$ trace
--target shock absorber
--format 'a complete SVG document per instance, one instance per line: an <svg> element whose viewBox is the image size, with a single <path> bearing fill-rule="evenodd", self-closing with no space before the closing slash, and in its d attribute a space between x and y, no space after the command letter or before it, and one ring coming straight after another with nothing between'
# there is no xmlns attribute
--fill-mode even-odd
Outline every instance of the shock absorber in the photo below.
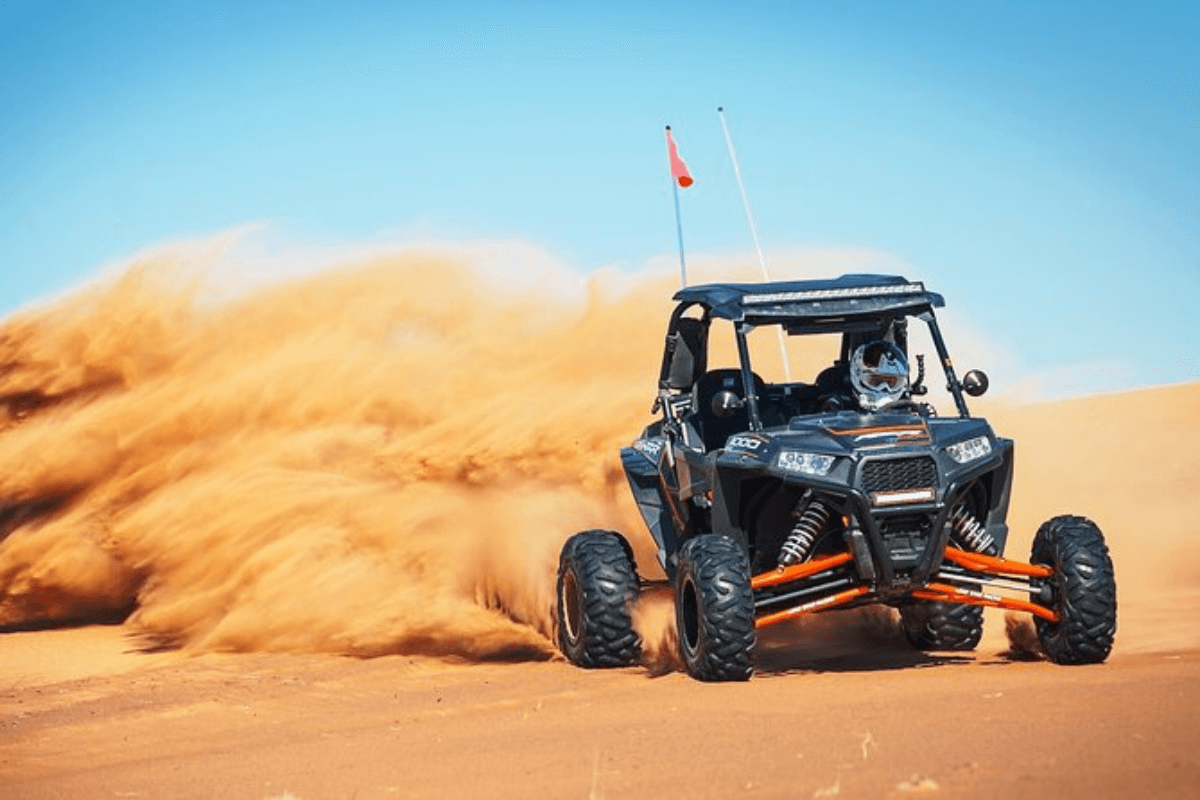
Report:
<svg viewBox="0 0 1200 800"><path fill-rule="evenodd" d="M797 521L780 549L778 564L780 568L799 563L805 559L831 516L832 510L820 500L807 501L812 492L808 492L797 505L793 513Z"/></svg>
<svg viewBox="0 0 1200 800"><path fill-rule="evenodd" d="M950 522L958 539L970 550L991 555L996 555L995 541L986 531L986 527L967 510L965 504L959 504L955 509L950 518Z"/></svg>

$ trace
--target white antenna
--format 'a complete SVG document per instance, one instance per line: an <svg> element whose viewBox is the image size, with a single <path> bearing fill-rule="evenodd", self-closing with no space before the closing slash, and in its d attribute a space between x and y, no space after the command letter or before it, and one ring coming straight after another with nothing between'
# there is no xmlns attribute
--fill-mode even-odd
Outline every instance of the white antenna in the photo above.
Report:
<svg viewBox="0 0 1200 800"><path fill-rule="evenodd" d="M738 186L747 218L753 242L765 280L770 281L770 277L759 241L755 223L742 178L740 167L726 121L723 107L718 107L718 113L726 141Z"/></svg>
<svg viewBox="0 0 1200 800"><path fill-rule="evenodd" d="M718 107L717 111L719 116L748 222L754 246L757 254L764 279L769 282L771 279L759 241L756 227L744 185L739 164L724 113L723 107ZM781 326L777 331L779 339L780 350L786 379L788 383L792 382L789 362L787 356L783 331Z"/></svg>

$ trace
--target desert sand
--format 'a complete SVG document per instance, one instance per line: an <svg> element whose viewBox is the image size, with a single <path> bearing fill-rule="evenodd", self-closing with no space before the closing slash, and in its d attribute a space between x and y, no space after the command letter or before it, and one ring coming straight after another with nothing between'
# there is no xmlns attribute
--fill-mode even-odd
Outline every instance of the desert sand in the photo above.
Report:
<svg viewBox="0 0 1200 800"><path fill-rule="evenodd" d="M1200 782L1200 554L1196 529L1200 383L1038 404L1002 394L974 406L1019 448L1008 556L1024 558L1037 523L1058 513L1083 513L1103 527L1117 568L1119 620L1114 654L1102 666L1056 667L1027 649L1029 620L989 611L984 641L974 654L923 654L910 650L883 609L826 613L763 633L750 683L704 686L674 669L668 596L650 592L638 610L648 663L629 669L585 672L563 661L550 642L550 609L557 547L577 528L614 527L631 535L643 570L653 578L652 551L622 486L615 451L645 425L669 287L595 283L580 297L494 283L459 262L387 258L230 296L181 276L175 264L153 263L0 324L0 740L0 798L781 797L1194 797Z"/></svg>

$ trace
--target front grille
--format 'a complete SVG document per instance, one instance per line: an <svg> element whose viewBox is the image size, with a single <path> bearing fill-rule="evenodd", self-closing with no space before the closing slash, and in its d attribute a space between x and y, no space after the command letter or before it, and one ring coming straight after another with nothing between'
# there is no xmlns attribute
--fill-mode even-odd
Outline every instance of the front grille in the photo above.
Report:
<svg viewBox="0 0 1200 800"><path fill-rule="evenodd" d="M865 492L870 493L891 492L936 487L937 466L933 458L926 456L917 457L868 461L863 465L862 476L862 487Z"/></svg>

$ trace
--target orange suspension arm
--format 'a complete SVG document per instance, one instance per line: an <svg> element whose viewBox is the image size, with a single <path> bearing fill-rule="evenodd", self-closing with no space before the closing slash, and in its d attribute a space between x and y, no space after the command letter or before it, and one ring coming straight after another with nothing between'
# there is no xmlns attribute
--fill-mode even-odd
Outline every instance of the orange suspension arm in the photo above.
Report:
<svg viewBox="0 0 1200 800"><path fill-rule="evenodd" d="M848 563L854 559L850 552L816 559L754 576L751 581L752 589L759 589L778 585L814 575L832 568Z"/></svg>
<svg viewBox="0 0 1200 800"><path fill-rule="evenodd" d="M807 602L793 608L765 615L756 619L755 624L756 628L763 628L805 614L841 605L871 592L870 588L865 586L858 586L832 595Z"/></svg>
<svg viewBox="0 0 1200 800"><path fill-rule="evenodd" d="M1053 569L1046 566L1030 564L963 550L951 547L947 547L944 554L945 560L974 571L998 575L1015 575L1031 577L1052 577Z"/></svg>
<svg viewBox="0 0 1200 800"><path fill-rule="evenodd" d="M1025 611L1053 622L1059 621L1059 616L1049 609L1028 601L994 595L941 583L930 583L926 588L913 591L912 596L919 599L960 603L974 605L1003 608L1008 610Z"/></svg>

